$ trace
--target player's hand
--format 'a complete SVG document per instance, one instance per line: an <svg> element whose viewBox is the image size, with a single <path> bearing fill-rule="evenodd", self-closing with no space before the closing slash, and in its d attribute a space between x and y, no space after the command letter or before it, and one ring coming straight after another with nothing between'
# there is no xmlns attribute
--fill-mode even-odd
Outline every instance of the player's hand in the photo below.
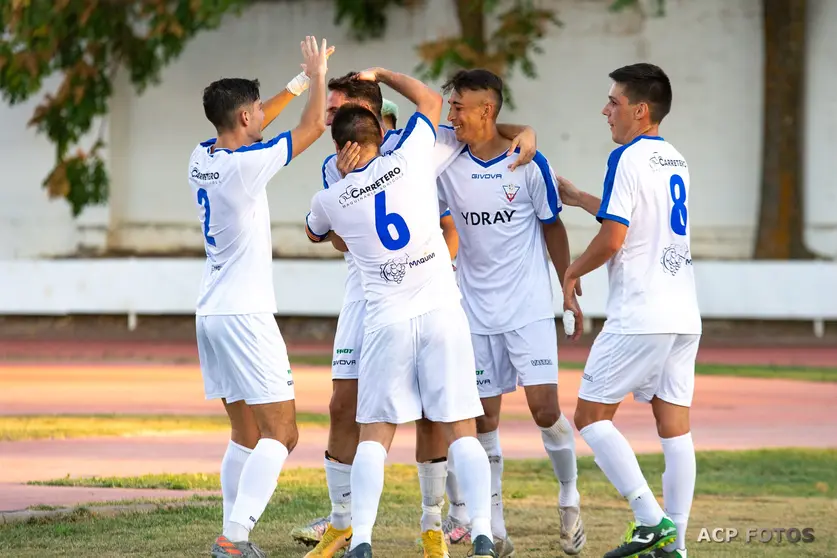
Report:
<svg viewBox="0 0 837 558"><path fill-rule="evenodd" d="M355 74L354 79L365 81L369 81L378 82L378 74L381 69L376 67L374 68L370 68L359 72Z"/></svg>
<svg viewBox="0 0 837 558"><path fill-rule="evenodd" d="M333 54L336 49L336 47L332 46L327 48L326 55L326 59L327 59ZM302 63L301 66L306 76L311 77L306 63Z"/></svg>
<svg viewBox="0 0 837 558"><path fill-rule="evenodd" d="M356 169L360 159L361 149L360 145L355 142L347 142L337 155L336 164L338 170L343 178L350 172Z"/></svg>
<svg viewBox="0 0 837 558"><path fill-rule="evenodd" d="M558 176L557 179L559 196L562 203L569 206L580 206L582 193L574 184L564 177Z"/></svg>
<svg viewBox="0 0 837 558"><path fill-rule="evenodd" d="M563 287L564 299L563 310L572 312L574 317L575 327L573 334L567 337L572 340L576 340L581 337L583 330L583 314L578 303L575 292L578 278L571 278L568 273L568 276L564 281Z"/></svg>
<svg viewBox="0 0 837 558"><path fill-rule="evenodd" d="M327 73L327 68L328 48L326 39L323 39L321 46L318 46L316 37L310 36L306 36L305 40L301 42L301 49L304 62L303 67L308 77L323 76Z"/></svg>
<svg viewBox="0 0 837 558"><path fill-rule="evenodd" d="M535 155L537 150L537 138L534 129L530 127L526 127L524 131L517 135L513 140L507 155L512 155L518 147L520 152L516 160L507 167L512 170L519 166L531 162Z"/></svg>

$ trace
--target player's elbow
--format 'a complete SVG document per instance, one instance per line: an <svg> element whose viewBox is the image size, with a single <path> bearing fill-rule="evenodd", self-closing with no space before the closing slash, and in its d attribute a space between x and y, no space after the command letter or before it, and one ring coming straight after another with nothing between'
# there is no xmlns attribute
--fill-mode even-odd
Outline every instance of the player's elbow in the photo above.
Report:
<svg viewBox="0 0 837 558"><path fill-rule="evenodd" d="M328 238L328 232L324 235L317 235L306 226L305 230L308 238L312 243L320 243L324 241Z"/></svg>

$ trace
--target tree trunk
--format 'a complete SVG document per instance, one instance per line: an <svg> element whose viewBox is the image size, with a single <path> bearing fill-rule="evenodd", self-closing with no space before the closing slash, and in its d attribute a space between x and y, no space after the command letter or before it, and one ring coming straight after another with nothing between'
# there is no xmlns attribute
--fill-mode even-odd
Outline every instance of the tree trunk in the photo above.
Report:
<svg viewBox="0 0 837 558"><path fill-rule="evenodd" d="M456 4L457 14L463 39L477 52L481 54L485 54L486 42L484 27L484 0L456 0Z"/></svg>
<svg viewBox="0 0 837 558"><path fill-rule="evenodd" d="M803 142L804 90L806 51L806 0L763 0L763 20L765 52L763 150L760 211L754 258L759 259L806 259L814 257L804 244Z"/></svg>

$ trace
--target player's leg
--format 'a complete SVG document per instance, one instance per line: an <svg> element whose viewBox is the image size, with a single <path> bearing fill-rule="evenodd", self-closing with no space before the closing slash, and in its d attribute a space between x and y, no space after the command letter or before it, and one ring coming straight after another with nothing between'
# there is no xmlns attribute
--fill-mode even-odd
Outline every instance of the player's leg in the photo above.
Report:
<svg viewBox="0 0 837 558"><path fill-rule="evenodd" d="M446 488L447 472L447 447L444 428L440 424L424 419L416 421L416 458L422 502L421 531L421 544L427 556L444 556L442 549L442 513Z"/></svg>
<svg viewBox="0 0 837 558"><path fill-rule="evenodd" d="M241 471L246 460L259 439L259 432L252 413L242 400L235 384L229 376L225 374L211 341L206 325L208 317L196 315L196 336L200 365L207 399L221 399L230 421L231 429L230 440L221 463L220 474L223 502L223 522L222 527L227 525L237 494Z"/></svg>
<svg viewBox="0 0 837 558"><path fill-rule="evenodd" d="M641 552L648 552L672 541L676 530L670 519L666 516L650 489L629 443L613 424L612 420L621 402L628 393L647 393L650 387L649 401L661 373L663 363L670 347L670 337L662 335L624 335L601 333L593 344L582 379L575 416L575 423L585 441L592 450L597 464L621 495L627 499L635 515L625 542L606 554L606 558L633 556Z"/></svg>
<svg viewBox="0 0 837 558"><path fill-rule="evenodd" d="M328 445L324 461L324 465L331 504L331 514L326 518L319 518L307 525L293 530L292 535L295 539L306 544L316 543L315 547L305 558L329 558L347 545L351 535L351 491L350 486L351 470L359 438L359 427L355 421L357 406L357 384L359 361L363 339L363 324L365 316L365 301L357 301L341 309L335 334L332 362L333 392L329 407L330 420Z"/></svg>
<svg viewBox="0 0 837 558"><path fill-rule="evenodd" d="M659 386L651 402L665 458L665 469L662 478L665 511L677 527L677 540L649 555L653 558L683 558L686 554L686 532L693 499L696 480L696 467L695 452L690 427L690 411L694 390L694 370L700 335L677 335L665 365Z"/></svg>
<svg viewBox="0 0 837 558"><path fill-rule="evenodd" d="M351 507L352 531L351 548L344 558L351 558L371 555L372 532L384 483L384 464L397 424L416 421L422 417L421 401L416 373L414 346L411 321L404 321L368 332L364 336L360 363L358 385L357 422L361 425L360 438L351 473Z"/></svg>
<svg viewBox="0 0 837 558"><path fill-rule="evenodd" d="M449 449L457 474L459 486L463 494L471 524L472 547L469 556L497 558L491 530L491 467L486 453L476 436L476 418L484 413L478 391L467 371L476 369L467 319L460 305L434 311L418 318L417 370L422 407L425 415L430 420L444 424Z"/></svg>
<svg viewBox="0 0 837 558"><path fill-rule="evenodd" d="M220 475L223 503L224 527L229 522L229 518L236 500L242 470L247 459L252 452L261 436L253 413L243 400L233 401L223 399L225 410L229 418L231 426L231 438L221 464Z"/></svg>
<svg viewBox="0 0 837 558"><path fill-rule="evenodd" d="M213 556L236 556L234 549L246 556L258 556L261 551L249 542L249 534L263 513L274 491L285 460L297 443L298 435L296 426L293 382L285 345L272 314L253 314L232 316L213 316L207 323L210 338L223 366L227 369L244 401L250 407L261 436L242 468L236 498L223 534L213 547Z"/></svg>
<svg viewBox="0 0 837 558"><path fill-rule="evenodd" d="M556 327L554 318L534 322L505 335L509 357L518 375L519 384L524 387L530 412L535 422L540 429L545 450L551 462L559 486L558 509L561 520L560 544L565 553L573 555L580 552L586 541L586 537L580 511L580 497L577 487L577 460L573 427L567 417L561 412L558 395L558 364Z"/></svg>

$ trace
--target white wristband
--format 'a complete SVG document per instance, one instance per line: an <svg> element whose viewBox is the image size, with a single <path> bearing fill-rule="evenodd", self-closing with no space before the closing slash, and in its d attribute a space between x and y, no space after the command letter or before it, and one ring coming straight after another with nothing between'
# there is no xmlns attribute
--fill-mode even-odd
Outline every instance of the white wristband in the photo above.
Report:
<svg viewBox="0 0 837 558"><path fill-rule="evenodd" d="M291 93L296 96L298 96L308 89L310 81L310 78L303 72L301 72L287 84L286 89Z"/></svg>
<svg viewBox="0 0 837 558"><path fill-rule="evenodd" d="M575 331L575 316L571 310L565 310L563 316L563 323L566 336L572 336Z"/></svg>

